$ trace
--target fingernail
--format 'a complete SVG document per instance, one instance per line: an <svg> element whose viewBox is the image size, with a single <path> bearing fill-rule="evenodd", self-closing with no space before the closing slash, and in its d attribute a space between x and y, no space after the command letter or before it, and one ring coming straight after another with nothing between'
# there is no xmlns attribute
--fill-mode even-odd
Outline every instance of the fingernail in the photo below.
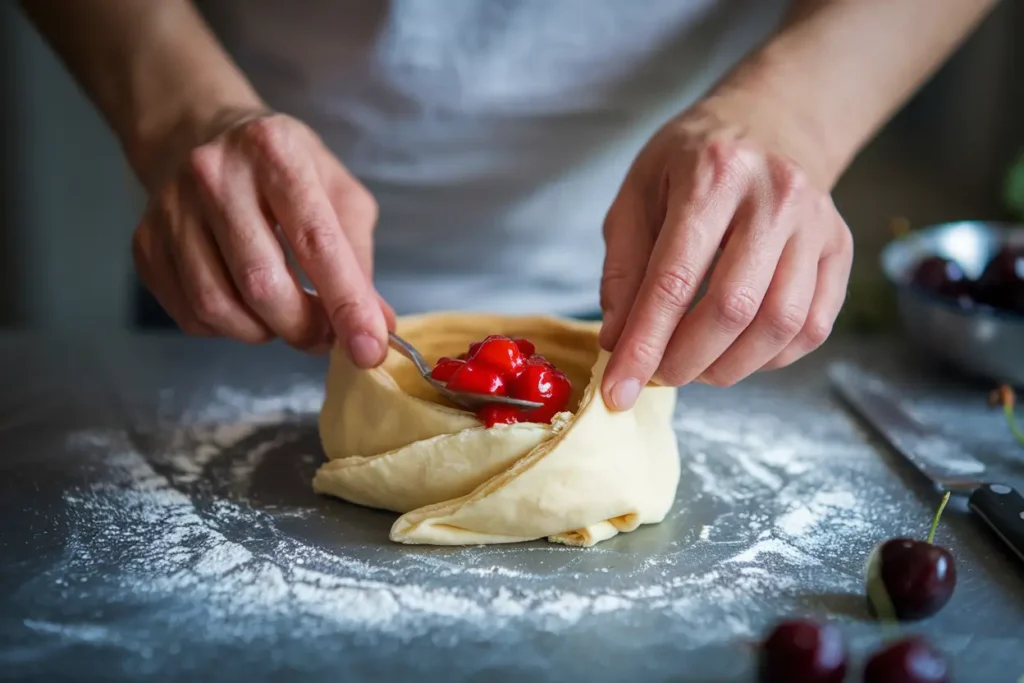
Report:
<svg viewBox="0 0 1024 683"><path fill-rule="evenodd" d="M641 388L639 381L633 378L627 378L614 384L609 393L613 405L611 407L616 410L628 410L632 408L638 398Z"/></svg>
<svg viewBox="0 0 1024 683"><path fill-rule="evenodd" d="M349 340L349 350L350 356L354 364L362 369L374 367L380 360L382 355L382 348L379 342L374 338L367 334L357 334Z"/></svg>

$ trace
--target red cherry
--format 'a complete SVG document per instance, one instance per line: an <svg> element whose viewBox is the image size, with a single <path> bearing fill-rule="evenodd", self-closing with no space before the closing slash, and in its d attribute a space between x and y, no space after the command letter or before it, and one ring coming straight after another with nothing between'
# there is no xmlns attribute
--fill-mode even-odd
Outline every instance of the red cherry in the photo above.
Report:
<svg viewBox="0 0 1024 683"><path fill-rule="evenodd" d="M521 411L513 406L497 404L488 404L481 408L477 413L477 417L489 428L499 424L514 424L518 422Z"/></svg>
<svg viewBox="0 0 1024 683"><path fill-rule="evenodd" d="M558 413L563 411L567 407L571 392L571 383L565 374L556 369L544 365L538 368L541 372L534 371L535 365L529 365L526 371L522 373L521 377L529 372L531 377L535 377L537 384L529 391L525 386L520 389L523 395L515 397L544 403L543 407L521 412L519 420L542 423L550 421ZM518 377L515 383L519 383Z"/></svg>
<svg viewBox="0 0 1024 683"><path fill-rule="evenodd" d="M454 391L493 395L505 395L505 383L500 373L494 368L487 365L479 364L471 361L467 361L453 373L447 383L447 388Z"/></svg>
<svg viewBox="0 0 1024 683"><path fill-rule="evenodd" d="M535 355L536 347L532 342L524 338L515 338L514 342L524 356L529 357Z"/></svg>
<svg viewBox="0 0 1024 683"><path fill-rule="evenodd" d="M503 376L510 377L517 375L522 368L526 360L516 343L507 337L496 335L485 338L475 350L471 350L469 360L481 364L485 364L497 369Z"/></svg>
<svg viewBox="0 0 1024 683"><path fill-rule="evenodd" d="M430 376L434 379L441 382L448 382L453 374L461 367L465 364L463 360L442 357L437 363L431 371Z"/></svg>
<svg viewBox="0 0 1024 683"><path fill-rule="evenodd" d="M960 300L969 301L971 292L971 282L957 263L942 257L934 256L922 260L915 268L912 274L911 281L914 285L939 296Z"/></svg>
<svg viewBox="0 0 1024 683"><path fill-rule="evenodd" d="M953 556L945 549L932 543L942 514L950 497L947 491L935 514L927 539L923 541L907 538L890 539L875 548L869 559L867 571L867 591L869 607L874 614L884 619L915 620L934 615L948 603L955 589L957 573Z"/></svg>
<svg viewBox="0 0 1024 683"><path fill-rule="evenodd" d="M864 683L945 683L949 680L947 666L943 658L918 635L899 640L875 653L866 663L863 674Z"/></svg>
<svg viewBox="0 0 1024 683"><path fill-rule="evenodd" d="M464 355L466 359L473 356L483 343L481 342L475 342L470 344L468 348L468 352Z"/></svg>
<svg viewBox="0 0 1024 683"><path fill-rule="evenodd" d="M843 683L848 666L848 655L841 635L835 627L802 620L787 620L778 624L761 646L759 661L759 683Z"/></svg>
<svg viewBox="0 0 1024 683"><path fill-rule="evenodd" d="M986 266L975 287L978 296L983 302L997 308L1001 308L1019 313L1024 313L1024 245L1005 245Z"/></svg>
<svg viewBox="0 0 1024 683"><path fill-rule="evenodd" d="M869 559L869 604L874 611L875 607L870 598L874 591L885 590L897 619L904 620L918 620L934 615L948 603L954 591L957 580L956 566L952 556L946 549L926 542L908 538L895 538L885 542L874 551Z"/></svg>
<svg viewBox="0 0 1024 683"><path fill-rule="evenodd" d="M525 366L520 374L508 384L508 394L512 397L535 402L546 403L552 396L554 389L554 369L544 363L535 362L532 358Z"/></svg>

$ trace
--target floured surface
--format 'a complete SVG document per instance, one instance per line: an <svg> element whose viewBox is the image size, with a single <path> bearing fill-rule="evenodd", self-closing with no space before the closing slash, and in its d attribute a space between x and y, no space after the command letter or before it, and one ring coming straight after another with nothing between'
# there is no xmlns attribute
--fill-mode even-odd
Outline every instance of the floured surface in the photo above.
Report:
<svg viewBox="0 0 1024 683"><path fill-rule="evenodd" d="M228 651L240 678L256 681L277 671L299 670L353 680L370 672L430 680L454 669L460 678L559 680L615 680L640 671L649 680L742 680L749 658L741 640L757 635L776 615L804 612L833 615L847 623L856 644L871 641L874 631L862 622L861 566L874 543L893 534L925 533L930 512L889 469L848 418L809 386L796 391L768 376L729 392L697 386L683 391L674 421L681 443L683 473L676 505L666 522L585 550L543 544L455 549L402 547L381 541L395 516L317 497L308 490L308 478L320 462L314 415L321 399L315 372L278 375L256 387L185 377L152 407L129 402L125 419L141 425L132 434L117 428L116 420L90 429L78 424L50 435L47 448L61 448L66 461L49 498L35 501L33 569L3 603L4 613L24 615L1 632L21 644L18 661L26 672L54 671L46 666L111 666L126 677L150 673L185 678L201 670L218 671ZM973 582L989 565L967 572L951 608L936 619L948 646L972 653L968 645L1005 632L998 618L980 618L978 602L1019 620L1018 605ZM979 556L978 541L967 548L948 526L947 540L957 554ZM3 445L33 443L28 427ZM12 490L30 491L25 474L15 475Z"/></svg>

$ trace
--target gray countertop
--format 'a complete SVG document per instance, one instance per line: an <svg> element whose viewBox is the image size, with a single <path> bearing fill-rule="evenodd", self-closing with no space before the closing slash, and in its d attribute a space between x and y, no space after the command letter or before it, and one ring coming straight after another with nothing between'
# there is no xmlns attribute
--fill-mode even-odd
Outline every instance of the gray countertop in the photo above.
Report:
<svg viewBox="0 0 1024 683"><path fill-rule="evenodd" d="M874 544L893 535L925 535L937 498L843 411L827 390L822 369L829 359L850 357L889 377L913 398L915 409L973 447L999 477L1024 487L1024 449L1014 443L999 413L986 407L987 387L953 377L894 340L832 341L812 358L784 371L764 374L728 390L695 385L682 390L676 421L683 467L677 503L667 521L583 550L541 543L473 548L401 547L386 540L393 515L315 496L308 482L321 459L315 424L325 363L274 345L259 348L169 337L132 337L91 340L0 334L0 678L55 680L183 680L708 681L751 681L752 642L774 619L795 613L833 620L843 628L858 662L882 637L867 615L861 589L864 561ZM937 537L957 558L961 578L951 604L935 617L906 629L926 633L952 660L956 681L1015 682L1024 672L1024 569L955 503Z"/></svg>

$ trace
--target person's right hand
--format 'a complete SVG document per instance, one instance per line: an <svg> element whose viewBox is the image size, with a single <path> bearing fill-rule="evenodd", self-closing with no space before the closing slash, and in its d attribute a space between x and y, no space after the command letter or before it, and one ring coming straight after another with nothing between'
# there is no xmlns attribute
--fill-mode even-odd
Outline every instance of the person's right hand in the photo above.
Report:
<svg viewBox="0 0 1024 683"><path fill-rule="evenodd" d="M140 278L185 333L228 337L257 344L278 336L294 347L313 352L327 348L336 336L359 367L375 367L386 356L388 328L394 324L394 314L372 285L372 236L378 213L374 197L338 161L307 126L287 116L260 111L238 117L197 146L183 152L172 171L156 185L133 238L133 255ZM274 232L277 225L316 290L316 294L307 293L287 264L285 254Z"/></svg>

